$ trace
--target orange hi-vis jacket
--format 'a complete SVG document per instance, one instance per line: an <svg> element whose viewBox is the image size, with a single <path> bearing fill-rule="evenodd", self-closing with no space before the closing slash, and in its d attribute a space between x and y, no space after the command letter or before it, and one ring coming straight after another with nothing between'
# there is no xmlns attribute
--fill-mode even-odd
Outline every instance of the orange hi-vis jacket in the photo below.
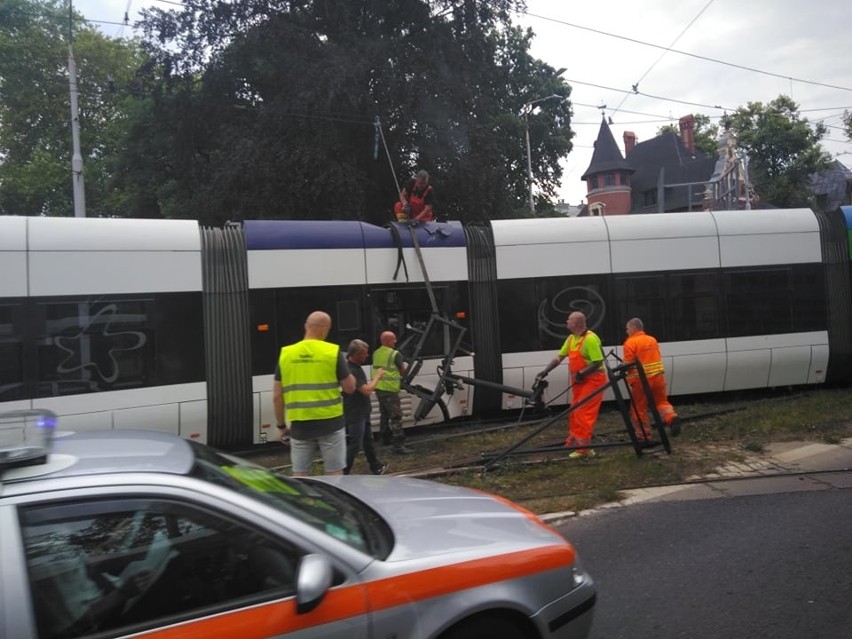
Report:
<svg viewBox="0 0 852 639"><path fill-rule="evenodd" d="M426 205L425 200L427 196L433 189L429 184L418 196L413 190L410 194L406 188L407 199L410 211L408 215L408 219L416 219L424 210ZM395 214L398 221L404 221L407 219L403 211L403 206L401 201L397 201L394 207ZM430 216L422 221L427 222L431 222L434 217Z"/></svg>
<svg viewBox="0 0 852 639"><path fill-rule="evenodd" d="M638 360L642 364L646 377L653 377L664 373L664 368L657 340L643 331L639 331L627 338L623 345L625 363L630 363ZM638 377L638 372L632 368L627 375L629 379Z"/></svg>

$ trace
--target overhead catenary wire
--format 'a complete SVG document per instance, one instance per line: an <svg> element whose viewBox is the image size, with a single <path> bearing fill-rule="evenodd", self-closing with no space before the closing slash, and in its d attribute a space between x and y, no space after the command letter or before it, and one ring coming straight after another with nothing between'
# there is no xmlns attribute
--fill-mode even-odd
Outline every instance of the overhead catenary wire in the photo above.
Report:
<svg viewBox="0 0 852 639"><path fill-rule="evenodd" d="M786 80L816 86L852 92L852 87L848 87L815 81L767 71L747 66L729 62L707 56L691 53L625 36L620 35L554 18L524 11L523 15L559 24L609 37L626 41L641 45L665 50L669 52L739 69Z"/></svg>
<svg viewBox="0 0 852 639"><path fill-rule="evenodd" d="M735 108L718 105L710 105L698 102L692 102L645 93L638 90L638 85L662 57L668 53L674 53L761 74L807 84L850 91L852 88L814 81L766 71L713 58L674 49L671 45L667 47L598 29L526 11L523 15L587 31L604 36L619 39L662 50L661 56L643 75L635 85L636 89L620 89L582 81L565 79L569 83L585 85L621 93L625 96L613 112L625 112L620 107L629 95L633 94L659 100L704 108L735 111ZM356 116L342 114L338 116L321 116L313 115L304 117L318 118L323 117L331 121L350 121L354 123L368 123L368 119ZM183 8L192 8L196 6L191 2L183 2L172 0L155 0L156 2ZM710 0L672 43L673 44L682 36L714 1ZM90 22L122 26L126 26L127 22L120 22L92 19L86 19ZM658 116L670 121L672 117ZM581 107L581 103L572 103Z"/></svg>
<svg viewBox="0 0 852 639"><path fill-rule="evenodd" d="M632 85L635 91L641 83L654 68L681 38L694 24L700 17L710 6L715 0L709 0L707 3L670 44L649 67L642 75L637 82ZM622 99L618 106L612 112L613 115L620 111L621 107L631 94L626 94Z"/></svg>

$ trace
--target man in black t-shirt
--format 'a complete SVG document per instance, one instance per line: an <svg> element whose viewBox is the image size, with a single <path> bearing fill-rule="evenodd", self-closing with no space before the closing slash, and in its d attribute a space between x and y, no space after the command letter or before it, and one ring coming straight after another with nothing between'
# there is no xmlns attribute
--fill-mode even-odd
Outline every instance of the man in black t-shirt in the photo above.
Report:
<svg viewBox="0 0 852 639"><path fill-rule="evenodd" d="M387 466L377 459L373 442L370 421L371 404L370 397L384 371L376 370L372 379L368 382L362 364L366 361L369 351L369 344L356 338L350 342L347 351L347 363L350 371L355 379L355 392L343 395L346 429L346 463L344 474L350 474L355 458L360 450L364 450L371 472L376 475L385 474Z"/></svg>

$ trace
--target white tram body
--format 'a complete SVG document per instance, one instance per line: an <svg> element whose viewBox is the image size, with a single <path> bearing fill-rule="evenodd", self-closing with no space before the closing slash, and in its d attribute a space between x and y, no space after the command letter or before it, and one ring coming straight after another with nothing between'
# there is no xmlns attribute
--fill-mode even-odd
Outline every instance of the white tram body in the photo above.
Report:
<svg viewBox="0 0 852 639"><path fill-rule="evenodd" d="M822 262L820 230L813 213L807 209L742 212L738 211L563 219L492 221L499 280L518 280L605 273L617 275L703 271L723 272L751 268L793 267ZM821 383L826 380L829 351L828 331L824 328L817 330L661 342L669 394L678 395ZM511 385L528 388L546 360L539 350L503 354L504 379ZM593 329L598 318L609 313L605 298L586 305L572 305L571 289L560 293L565 304L550 321L554 326L574 308L590 314ZM567 366L550 373L545 402L564 393L568 383ZM618 342L604 344L604 350L622 356L623 331ZM506 407L520 407L519 399L508 397ZM621 316L619 326L622 331L627 319L641 312ZM645 318L648 331L654 334L656 327Z"/></svg>
<svg viewBox="0 0 852 639"><path fill-rule="evenodd" d="M434 310L464 331L464 344L451 361L453 374L526 389L566 338L565 317L573 310L583 310L609 353L620 357L626 319L638 315L661 343L670 394L677 395L823 383L849 374L850 330L848 228L842 217L794 209L575 218L500 219L477 228L454 222L416 227L425 273L406 225L382 228L355 221L248 221L222 229L204 229L194 220L163 220L0 217L0 411L43 407L60 415L66 428L159 428L225 448L264 442L272 432L271 386L280 346L300 339L305 316L314 309L328 310L335 322L329 339L344 347L356 337L375 346L381 330L396 330L404 354L420 342L421 367L414 382L425 389L435 388L453 337L450 329L424 334ZM445 410L428 412L421 424L522 406L522 399L465 385L444 396ZM546 401L566 402L567 369L552 371ZM406 416L410 422L419 398L403 393Z"/></svg>

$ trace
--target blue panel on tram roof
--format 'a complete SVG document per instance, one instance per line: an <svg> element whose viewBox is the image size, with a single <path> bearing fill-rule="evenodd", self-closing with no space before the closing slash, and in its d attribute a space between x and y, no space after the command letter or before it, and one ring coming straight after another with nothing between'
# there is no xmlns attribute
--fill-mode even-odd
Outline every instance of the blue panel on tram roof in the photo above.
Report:
<svg viewBox="0 0 852 639"><path fill-rule="evenodd" d="M351 248L396 248L396 242L390 229L356 221L300 220L250 220L243 222L247 250L256 250ZM443 223L431 222L415 225L415 229L420 245L424 248L465 246L464 231L460 222ZM403 248L412 246L409 229L405 225L395 223Z"/></svg>
<svg viewBox="0 0 852 639"><path fill-rule="evenodd" d="M247 250L305 249L330 248L364 248L364 240L360 221L297 220L256 220L243 222Z"/></svg>

